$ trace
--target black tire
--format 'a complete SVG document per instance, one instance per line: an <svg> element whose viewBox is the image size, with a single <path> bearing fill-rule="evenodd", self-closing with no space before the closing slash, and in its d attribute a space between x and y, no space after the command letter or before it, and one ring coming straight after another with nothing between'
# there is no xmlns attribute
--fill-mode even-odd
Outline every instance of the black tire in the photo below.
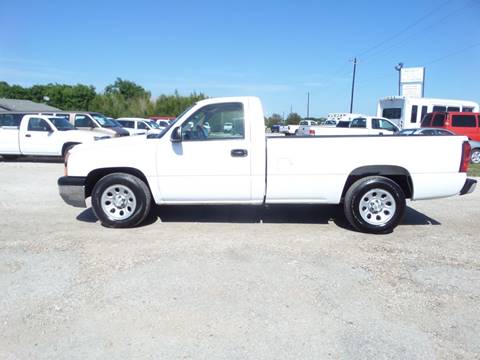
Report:
<svg viewBox="0 0 480 360"><path fill-rule="evenodd" d="M358 180L351 185L346 194L344 202L344 212L347 219L352 226L358 230L364 232L378 234L383 234L391 232L400 222L404 215L406 204L405 196L403 190L391 179L379 176L370 176Z"/></svg>
<svg viewBox="0 0 480 360"><path fill-rule="evenodd" d="M145 182L135 176L124 173L112 173L101 178L94 186L91 197L93 210L95 214L104 226L114 228L123 228L134 227L140 224L147 216L151 209L151 194L149 189ZM124 191L129 191L127 197L132 197L129 199L135 199L135 202L130 203L128 199L123 199L125 203L120 204L118 208L115 204L114 196L122 196ZM108 198L108 193L113 193L112 197ZM117 186L120 191L115 192ZM102 195L104 202L102 205ZM114 191L108 190L113 188ZM112 209L108 209L109 205ZM108 202L111 199L110 205ZM120 217L127 216L124 218Z"/></svg>
<svg viewBox="0 0 480 360"><path fill-rule="evenodd" d="M480 149L476 148L478 149L473 149L471 152L471 163L475 164L479 164L480 162Z"/></svg>

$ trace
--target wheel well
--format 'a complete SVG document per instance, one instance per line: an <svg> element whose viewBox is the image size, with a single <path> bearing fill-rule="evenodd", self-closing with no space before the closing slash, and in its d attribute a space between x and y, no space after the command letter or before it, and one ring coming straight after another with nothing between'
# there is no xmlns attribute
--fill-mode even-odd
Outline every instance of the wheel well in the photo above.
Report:
<svg viewBox="0 0 480 360"><path fill-rule="evenodd" d="M405 198L412 198L413 194L413 183L410 175L408 171L402 167L386 165L381 165L379 166L368 166L360 167L352 171L349 175L345 183L342 194L342 202L344 198L347 191L353 183L362 178L369 176L382 176L390 179L399 185L405 194Z"/></svg>
<svg viewBox="0 0 480 360"><path fill-rule="evenodd" d="M100 179L109 174L116 173L126 173L137 177L145 182L145 183L151 192L147 179L143 173L139 170L134 168L124 167L117 167L115 168L106 168L96 169L90 172L87 176L85 184L85 197L89 197L91 194L95 185Z"/></svg>
<svg viewBox="0 0 480 360"><path fill-rule="evenodd" d="M62 157L63 156L65 156L65 152L68 147L75 145L82 144L79 142L68 142L64 144L63 144L61 152Z"/></svg>

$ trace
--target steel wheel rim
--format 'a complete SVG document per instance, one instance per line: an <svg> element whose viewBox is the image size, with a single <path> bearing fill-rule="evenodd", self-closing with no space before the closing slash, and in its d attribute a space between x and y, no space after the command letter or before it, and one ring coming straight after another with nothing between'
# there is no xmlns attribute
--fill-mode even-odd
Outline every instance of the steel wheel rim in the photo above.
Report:
<svg viewBox="0 0 480 360"><path fill-rule="evenodd" d="M476 164L480 163L480 151L474 151L471 156L471 161Z"/></svg>
<svg viewBox="0 0 480 360"><path fill-rule="evenodd" d="M370 190L363 195L358 206L360 215L365 222L371 225L382 226L388 223L393 217L396 211L396 202L392 194L388 191L378 188Z"/></svg>
<svg viewBox="0 0 480 360"><path fill-rule="evenodd" d="M127 219L132 215L136 208L136 199L135 195L132 190L128 187L124 185L117 184L109 187L103 191L101 198L101 207L104 213L112 220L118 221Z"/></svg>

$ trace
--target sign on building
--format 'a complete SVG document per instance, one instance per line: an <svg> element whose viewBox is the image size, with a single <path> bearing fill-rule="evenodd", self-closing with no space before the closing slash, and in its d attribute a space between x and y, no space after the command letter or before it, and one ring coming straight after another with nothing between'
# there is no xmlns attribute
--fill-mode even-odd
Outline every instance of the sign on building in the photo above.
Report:
<svg viewBox="0 0 480 360"><path fill-rule="evenodd" d="M423 97L424 93L425 67L417 67L415 68L401 68L400 80L401 86L401 95L407 97Z"/></svg>

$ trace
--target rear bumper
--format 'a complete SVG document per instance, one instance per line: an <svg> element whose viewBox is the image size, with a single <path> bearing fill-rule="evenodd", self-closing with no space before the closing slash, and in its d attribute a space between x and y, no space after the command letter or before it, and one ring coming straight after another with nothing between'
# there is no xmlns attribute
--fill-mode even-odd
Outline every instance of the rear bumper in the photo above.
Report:
<svg viewBox="0 0 480 360"><path fill-rule="evenodd" d="M85 196L85 183L86 179L85 177L63 176L58 179L57 184L58 182L59 191L60 195L65 202L70 205L76 207L86 207Z"/></svg>
<svg viewBox="0 0 480 360"><path fill-rule="evenodd" d="M460 190L460 195L470 194L471 193L475 190L477 182L478 181L470 178L467 178L463 187L461 191Z"/></svg>

